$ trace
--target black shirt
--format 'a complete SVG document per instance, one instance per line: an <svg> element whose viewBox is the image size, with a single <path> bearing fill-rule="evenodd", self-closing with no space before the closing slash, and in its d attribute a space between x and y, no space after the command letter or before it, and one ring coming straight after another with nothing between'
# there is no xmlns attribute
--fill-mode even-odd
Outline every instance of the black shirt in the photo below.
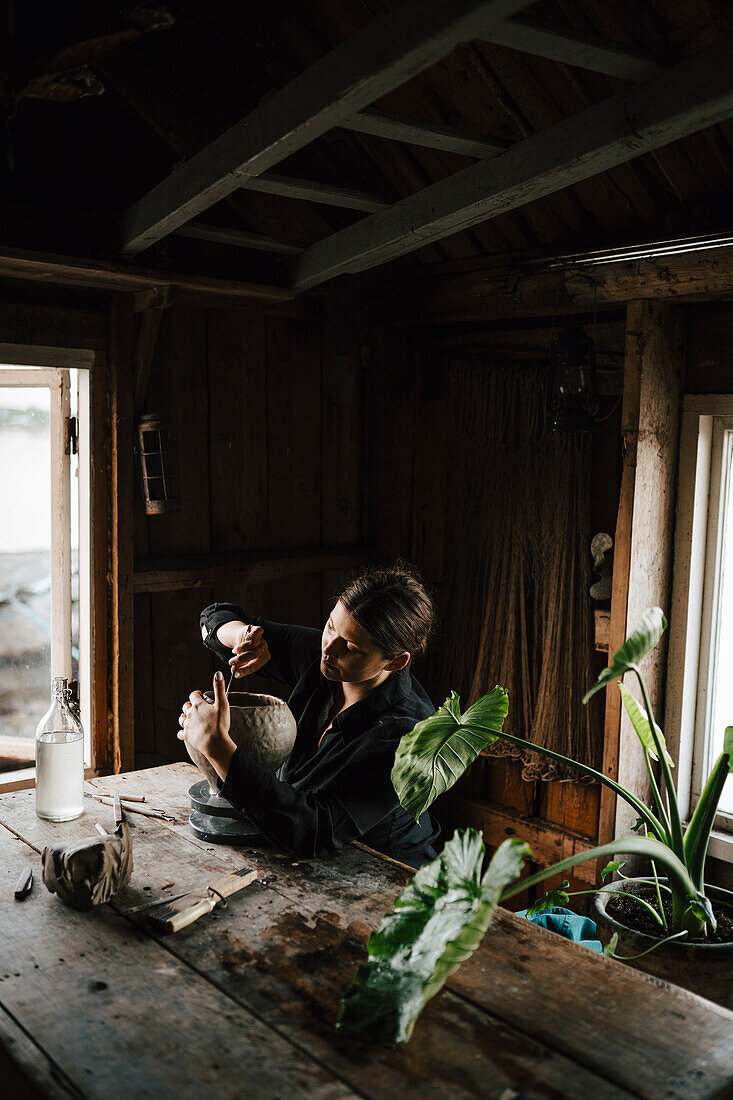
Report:
<svg viewBox="0 0 733 1100"><path fill-rule="evenodd" d="M314 856L339 848L357 838L375 849L416 867L436 856L432 846L440 830L427 811L417 824L400 805L390 779L395 751L402 736L436 709L408 667L396 673L334 718L330 731L323 735L338 687L320 672L321 632L316 629L275 623L246 613L236 605L218 602L202 611L200 622L205 631L205 644L224 661L232 654L215 636L220 625L235 620L262 626L272 659L260 672L284 683L292 690L288 702L298 727L293 751L274 777L237 748L220 793L256 824L266 839L298 855Z"/></svg>

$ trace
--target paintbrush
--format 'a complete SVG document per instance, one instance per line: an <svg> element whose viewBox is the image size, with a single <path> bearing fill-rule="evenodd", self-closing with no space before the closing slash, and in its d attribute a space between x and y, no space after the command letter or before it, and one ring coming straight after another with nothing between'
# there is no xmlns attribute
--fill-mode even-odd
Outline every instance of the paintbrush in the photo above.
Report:
<svg viewBox="0 0 733 1100"><path fill-rule="evenodd" d="M207 885L203 896L200 888L175 898L157 903L150 907L152 911L145 912L145 919L155 930L165 933L175 933L191 924L214 909L219 904L226 906L226 898L248 886L258 878L258 871L243 867L237 871L219 877Z"/></svg>

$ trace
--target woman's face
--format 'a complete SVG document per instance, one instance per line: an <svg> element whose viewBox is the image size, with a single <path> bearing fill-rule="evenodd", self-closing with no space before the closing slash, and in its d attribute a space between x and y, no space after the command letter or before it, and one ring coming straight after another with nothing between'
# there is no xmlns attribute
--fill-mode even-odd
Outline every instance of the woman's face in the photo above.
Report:
<svg viewBox="0 0 733 1100"><path fill-rule="evenodd" d="M321 672L328 680L352 683L360 683L374 679L385 671L390 672L405 665L409 659L409 654L401 655L408 659L403 661L400 657L388 660L377 647L371 635L363 629L338 600L325 625L322 636Z"/></svg>

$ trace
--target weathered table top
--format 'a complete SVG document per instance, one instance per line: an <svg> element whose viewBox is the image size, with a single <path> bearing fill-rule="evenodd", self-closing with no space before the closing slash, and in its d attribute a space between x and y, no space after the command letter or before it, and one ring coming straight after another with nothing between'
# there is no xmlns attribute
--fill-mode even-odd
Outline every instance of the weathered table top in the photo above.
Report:
<svg viewBox="0 0 733 1100"><path fill-rule="evenodd" d="M132 815L135 869L130 885L108 905L84 914L68 908L42 886L39 854L46 843L92 835L94 820L111 823L111 809L89 799L82 819L57 826L35 818L33 791L5 794L0 804L0 1097L100 1098L275 1097L463 1097L619 1100L631 1096L658 1100L718 1098L733 1095L733 1014L711 1003L610 961L501 910L479 949L424 1011L407 1046L392 1051L345 1037L334 1029L341 995L365 953L364 943L407 879L403 868L354 846L326 859L302 861L263 849L238 849L201 843L188 829L187 791L197 774L190 765L180 764L95 781L100 789L145 793L150 804L167 808L178 820L174 825ZM230 899L228 905L174 936L152 936L128 910L149 900L175 895L244 864L258 867L264 879ZM16 903L12 890L23 866L34 866L35 885L29 899Z"/></svg>

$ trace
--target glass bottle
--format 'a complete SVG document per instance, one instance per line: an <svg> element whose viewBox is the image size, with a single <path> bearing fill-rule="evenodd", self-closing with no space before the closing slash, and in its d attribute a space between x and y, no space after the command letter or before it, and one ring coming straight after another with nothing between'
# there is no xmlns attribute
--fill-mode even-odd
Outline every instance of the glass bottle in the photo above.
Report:
<svg viewBox="0 0 733 1100"><path fill-rule="evenodd" d="M39 818L57 822L75 819L83 814L84 748L84 735L67 678L54 678L52 684L52 703L48 711L39 723L36 732L36 813Z"/></svg>

